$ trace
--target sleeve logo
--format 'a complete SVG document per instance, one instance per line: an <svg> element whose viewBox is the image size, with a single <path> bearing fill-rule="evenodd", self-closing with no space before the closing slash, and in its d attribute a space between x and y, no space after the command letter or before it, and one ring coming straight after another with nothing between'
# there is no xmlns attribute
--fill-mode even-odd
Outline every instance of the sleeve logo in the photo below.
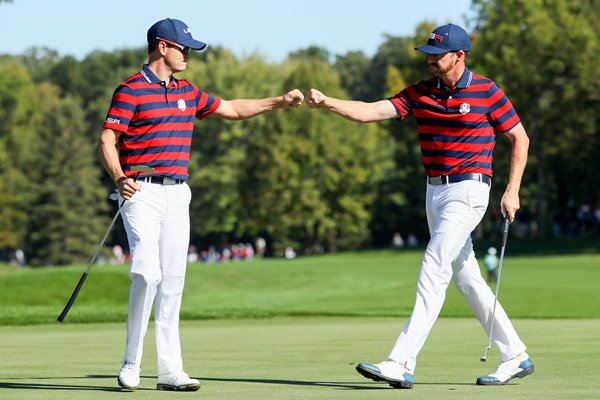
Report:
<svg viewBox="0 0 600 400"><path fill-rule="evenodd" d="M120 124L120 119L108 117L105 122L111 124Z"/></svg>

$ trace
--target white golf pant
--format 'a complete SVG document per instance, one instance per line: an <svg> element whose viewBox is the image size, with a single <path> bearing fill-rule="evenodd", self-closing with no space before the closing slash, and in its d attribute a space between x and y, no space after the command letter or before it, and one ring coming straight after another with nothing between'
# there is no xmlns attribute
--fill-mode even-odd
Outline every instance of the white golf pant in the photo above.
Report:
<svg viewBox="0 0 600 400"><path fill-rule="evenodd" d="M129 300L125 360L141 365L144 337L146 333L153 305L155 309L154 314L158 369L159 375L183 371L179 334L179 314L185 278L190 229L189 218L189 206L191 198L191 191L187 184L165 185L141 182L142 189L126 202L122 210L122 216L127 234L131 255L130 274L132 281Z"/></svg>
<svg viewBox="0 0 600 400"><path fill-rule="evenodd" d="M484 182L470 181L438 185L427 184L426 203L426 211L431 238L425 251L417 285L415 305L411 316L405 325L389 356L390 359L406 365L410 369L415 370L417 356L424 344L440 312L445 299L446 290L452 278L488 335L490 324L494 324L492 341L499 349L502 362L511 359L525 351L526 347L517 334L503 308L498 302L493 322L492 317L495 295L483 278L473 250L470 234L481 221L488 205L490 187Z"/></svg>

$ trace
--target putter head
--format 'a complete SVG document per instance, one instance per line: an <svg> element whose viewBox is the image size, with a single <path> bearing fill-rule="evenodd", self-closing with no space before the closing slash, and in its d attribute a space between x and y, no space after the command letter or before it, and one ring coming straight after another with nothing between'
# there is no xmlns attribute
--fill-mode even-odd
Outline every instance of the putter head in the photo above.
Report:
<svg viewBox="0 0 600 400"><path fill-rule="evenodd" d="M152 167L141 165L135 165L131 167L131 171L134 171L140 173L146 173L150 174L154 173L154 168Z"/></svg>
<svg viewBox="0 0 600 400"><path fill-rule="evenodd" d="M487 356L488 352L491 348L491 346L486 346L484 353L484 355L480 357L480 361L482 362L486 362L487 360Z"/></svg>

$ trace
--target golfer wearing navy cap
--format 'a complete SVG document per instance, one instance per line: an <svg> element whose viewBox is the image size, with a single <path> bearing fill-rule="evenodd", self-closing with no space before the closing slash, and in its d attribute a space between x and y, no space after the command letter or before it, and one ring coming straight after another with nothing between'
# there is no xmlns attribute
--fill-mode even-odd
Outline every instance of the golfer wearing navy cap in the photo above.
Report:
<svg viewBox="0 0 600 400"><path fill-rule="evenodd" d="M129 300L126 347L124 359L117 382L123 389L134 390L139 386L143 344L151 312L154 304L159 390L199 390L199 381L184 373L179 336L179 314L183 290L190 230L189 211L191 193L187 183L192 134L195 120L211 116L232 120L243 120L274 109L299 107L303 100L303 94L297 88L281 96L269 98L225 100L208 94L186 80L174 78L174 74L186 70L190 50L203 50L207 44L193 38L188 26L180 20L164 19L151 26L147 34L149 61L141 70L124 81L115 91L99 142L99 152L102 163L117 186L122 199L127 200L122 209L122 216L128 239L131 256L130 274L132 281ZM139 175L138 181L132 167L151 166L154 173Z"/></svg>
<svg viewBox="0 0 600 400"><path fill-rule="evenodd" d="M502 214L512 221L519 206L519 188L527 158L529 140L517 114L502 90L490 79L472 72L464 65L472 45L468 35L460 26L449 24L436 28L429 36L427 44L416 48L426 54L432 78L408 87L390 98L371 103L343 100L328 97L316 89L311 89L305 98L309 107L326 109L352 121L371 122L394 118L401 120L413 115L416 119L426 177L426 209L430 238L422 262L416 290L416 300L412 314L392 349L387 360L377 364L359 363L357 371L370 379L386 382L396 388L412 388L418 355L442 308L447 287L451 279L467 301L486 332L494 325L492 341L500 351L501 362L495 372L477 379L477 385L502 385L516 377L523 377L535 371L525 347L505 312L498 303L493 314L495 296L483 278L473 250L470 234L480 222L488 205L492 176L492 156L497 134L506 134L512 145L511 163L508 183L500 204Z"/></svg>

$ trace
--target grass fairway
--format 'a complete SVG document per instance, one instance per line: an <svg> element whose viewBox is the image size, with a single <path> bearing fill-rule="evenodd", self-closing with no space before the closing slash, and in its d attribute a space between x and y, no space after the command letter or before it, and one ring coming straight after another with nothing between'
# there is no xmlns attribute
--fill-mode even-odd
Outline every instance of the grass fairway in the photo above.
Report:
<svg viewBox="0 0 600 400"><path fill-rule="evenodd" d="M412 310L422 251L368 251L299 258L294 260L272 259L258 261L212 265L193 264L189 266L182 308L182 319L212 319L287 316L383 316L406 317ZM584 254L522 257L509 254L505 258L500 295L501 302L513 318L600 318L600 254ZM83 271L83 266L0 272L0 325L52 323L62 309ZM126 320L129 279L126 266L107 266L93 268L66 322L116 322ZM466 302L451 283L441 316L468 317L472 314Z"/></svg>
<svg viewBox="0 0 600 400"><path fill-rule="evenodd" d="M141 387L136 393L121 393L116 386L116 376L123 350L125 331L123 323L21 326L17 327L0 327L0 399L36 400L93 399L148 399L185 398L262 400L275 399L424 399L431 400L474 399L523 400L540 399L600 399L597 362L600 358L600 320L514 320L516 327L529 346L537 372L524 379L517 379L502 387L479 387L474 384L476 377L494 370L499 355L493 349L486 364L478 361L488 341L475 319L445 318L438 320L420 357L414 389L401 391L364 379L354 371L355 364L360 361L377 362L385 358L404 322L404 318L356 317L279 317L271 319L190 321L182 322L182 337L186 370L203 381L201 391L194 393L168 393L155 391L156 374L153 330L148 331Z"/></svg>
<svg viewBox="0 0 600 400"><path fill-rule="evenodd" d="M129 280L126 266L94 267L64 326L53 324L84 269L80 266L35 270L0 269L0 400L69 399L161 399L179 397L234 400L303 399L504 399L600 399L597 364L600 357L600 257L598 253L522 256L508 254L505 260L500 298L529 349L537 372L503 387L479 387L474 384L476 377L493 371L499 358L493 349L486 364L479 361L488 340L454 285L449 287L444 308L419 359L414 390L400 391L364 379L354 371L357 361L378 362L385 359L413 306L421 251L368 251L284 260L270 260L222 265L189 265L183 304L181 332L186 370L203 381L198 393L168 393L155 391L156 357L152 330L147 337L141 388L137 393L123 393L117 389L116 378L124 349L125 324L105 321L123 321L126 317Z"/></svg>

